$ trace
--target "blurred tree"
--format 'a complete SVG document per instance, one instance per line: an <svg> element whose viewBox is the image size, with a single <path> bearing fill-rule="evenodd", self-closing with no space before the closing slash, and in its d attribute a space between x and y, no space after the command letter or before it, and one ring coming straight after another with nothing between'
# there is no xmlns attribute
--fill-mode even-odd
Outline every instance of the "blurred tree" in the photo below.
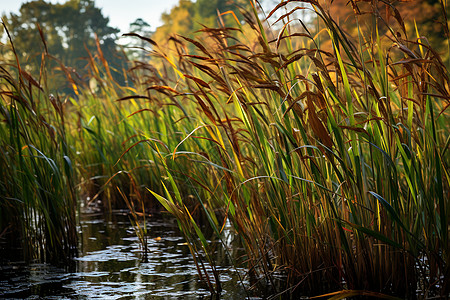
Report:
<svg viewBox="0 0 450 300"><path fill-rule="evenodd" d="M54 4L41 0L35 0L22 4L18 14L12 13L8 16L3 17L7 27L10 32L16 49L22 61L27 63L27 68L35 72L39 69L40 55L44 49L44 46L37 29L37 23L41 27L45 37L49 53L59 59L66 65L74 68L80 74L85 76L87 61L82 59L88 56L87 50L93 53L97 51L95 36L97 36L105 58L111 66L119 68L123 63L123 56L118 50L115 40L119 30L108 25L109 19L102 15L101 9L95 7L94 0L69 0L62 4ZM116 72L117 76L121 72Z"/></svg>
<svg viewBox="0 0 450 300"><path fill-rule="evenodd" d="M144 62L146 54L145 47L148 44L144 40L140 39L132 39L130 43L127 44L128 51L127 52L129 59L134 60L139 59ZM142 36L146 37L150 37L154 33L151 29L151 26L145 21L140 17L130 24L130 33L136 33Z"/></svg>
<svg viewBox="0 0 450 300"><path fill-rule="evenodd" d="M405 26L408 40L415 40L417 36L414 23L416 23L420 36L425 36L428 42L445 57L448 57L448 47L447 49L448 37L446 31L446 18L450 20L450 11L447 6L445 11L441 5L441 0L401 0L399 1L377 2L353 1L362 14L358 16L359 24L363 30L369 33L367 36L373 35L374 40L376 32L374 26L378 24L380 35L392 35L390 29L395 34L405 38L399 23L393 7L398 11ZM329 7L330 14L335 21L346 31L356 36L357 27L354 18L354 11L350 1L346 0L321 0L325 6ZM375 15L365 13L376 10L380 17L374 18ZM381 22L382 17L387 23Z"/></svg>
<svg viewBox="0 0 450 300"><path fill-rule="evenodd" d="M223 13L229 11L233 11L238 17L238 19L242 20L239 10L239 6L249 10L250 8L250 1L246 0L198 0L194 2L190 0L180 0L178 4L172 8L170 12L162 14L161 18L163 25L157 28L152 38L159 44L166 42L169 36L174 33L185 36L191 36L195 31L200 29L204 26L211 27L218 27L218 13ZM225 26L236 26L235 20L228 16L224 16Z"/></svg>
<svg viewBox="0 0 450 300"><path fill-rule="evenodd" d="M163 13L161 16L161 20L163 23L163 25L157 28L153 37L156 42L160 44L164 44L171 34L176 33L182 35L191 35L193 28L193 18L195 9L193 1L187 0L180 0L178 4L171 9L169 13Z"/></svg>
<svg viewBox="0 0 450 300"><path fill-rule="evenodd" d="M442 51L446 51L449 49L444 45L449 42L445 27L450 25L450 24L445 24L450 17L450 11L448 5L444 11L440 0L410 0L407 2L401 2L396 5L397 8L404 19L410 40L411 39L416 37L414 22L414 20L417 24L419 35L427 37L432 46ZM447 52L445 56L449 56Z"/></svg>
<svg viewBox="0 0 450 300"><path fill-rule="evenodd" d="M217 14L218 12L222 13L231 10L237 10L235 6L237 1L210 0L197 0L195 4L195 10L196 16L200 23L206 26L211 27L217 27Z"/></svg>

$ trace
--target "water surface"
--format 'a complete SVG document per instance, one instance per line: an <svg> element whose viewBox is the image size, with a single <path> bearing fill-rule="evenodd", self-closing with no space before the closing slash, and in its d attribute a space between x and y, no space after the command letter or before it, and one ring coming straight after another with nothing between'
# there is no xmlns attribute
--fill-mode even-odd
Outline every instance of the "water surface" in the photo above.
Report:
<svg viewBox="0 0 450 300"><path fill-rule="evenodd" d="M79 256L75 260L73 270L64 269L45 264L26 264L22 262L10 262L0 267L0 298L17 299L178 299L210 299L211 295L206 284L199 279L196 267L184 239L179 231L175 221L170 216L156 215L147 218L148 238L148 262L142 262L143 250L126 213L117 213L105 216L97 213L82 214L79 229L80 239ZM216 258L219 263L217 267L224 290L219 299L244 299L247 295L242 282L237 273L244 274L244 270L236 270L230 266L229 258L217 242Z"/></svg>

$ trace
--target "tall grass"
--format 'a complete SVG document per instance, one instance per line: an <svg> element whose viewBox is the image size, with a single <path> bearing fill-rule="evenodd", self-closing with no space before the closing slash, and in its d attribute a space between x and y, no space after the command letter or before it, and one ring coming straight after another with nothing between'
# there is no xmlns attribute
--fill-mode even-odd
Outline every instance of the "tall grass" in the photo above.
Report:
<svg viewBox="0 0 450 300"><path fill-rule="evenodd" d="M123 86L111 76L112 71L104 57L99 44L96 53L90 53L88 58L89 82L77 78L70 73L66 73L69 82L73 84L77 98L71 99L71 107L67 109L67 115L71 121L69 125L69 143L76 153L75 160L79 181L78 187L84 199L89 203L99 200L108 208L122 207L128 205L123 196L129 198L134 205L142 204L139 200L144 200L151 195L144 188L152 185L157 189L164 167L159 161L159 154L153 143L158 142L165 147L175 147L177 141L174 136L182 136L174 124L179 115L173 115L169 105L150 95L151 88L146 87L147 80L155 80L164 85L163 75L159 75L153 66L133 65L130 61L130 70L124 73L128 86ZM150 210L153 204L160 205L151 201L145 201ZM120 193L116 187L120 187Z"/></svg>
<svg viewBox="0 0 450 300"><path fill-rule="evenodd" d="M64 114L65 104L58 96L54 96L47 88L46 67L49 57L47 52L42 54L41 72L38 79L34 79L20 63L8 32L12 56L9 63L6 58L0 62L0 175L0 237L2 241L2 250L10 249L21 258L59 263L67 261L76 254L76 245L77 241L75 217L76 204L71 153L67 144L65 116ZM2 256L6 258L7 251Z"/></svg>
<svg viewBox="0 0 450 300"><path fill-rule="evenodd" d="M190 107L186 117L175 125L186 133L175 147L162 142L154 143L163 164L177 163L167 169L166 194L155 195L178 219L186 235L197 233L202 251L209 251L203 236L191 215L193 198L218 233L229 218L246 248L248 269L256 275L265 277L278 293L318 294L336 291L329 296L341 297L362 295L380 297L384 295L412 298L449 295L449 250L448 230L449 202L448 107L450 98L448 69L437 52L420 37L408 39L404 23L395 7L386 2L372 3L363 8L371 10L374 27L364 30L360 7L353 1L355 31L352 35L343 31L321 3L314 1L283 1L268 16L284 9L287 3L307 4L316 16L317 30L310 29L301 21L290 18L295 9L283 12L277 28L268 27L253 14L243 12L247 26L238 25L234 28L204 28L202 37L195 40L174 36L170 40L173 51L160 47L150 40L156 57L160 57L175 76L170 86L151 81L148 90L177 109L179 114L187 114L183 107ZM194 191L192 197L183 197L177 189L187 185ZM381 8L393 11L394 22L382 18ZM278 275L285 276L281 286L275 282ZM189 46L197 49L194 53L188 53Z"/></svg>

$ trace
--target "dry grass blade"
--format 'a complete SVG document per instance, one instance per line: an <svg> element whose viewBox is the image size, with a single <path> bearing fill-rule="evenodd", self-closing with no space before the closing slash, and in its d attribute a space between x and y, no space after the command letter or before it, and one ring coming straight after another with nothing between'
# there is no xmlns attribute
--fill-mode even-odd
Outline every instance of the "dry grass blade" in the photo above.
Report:
<svg viewBox="0 0 450 300"><path fill-rule="evenodd" d="M152 45L156 47L158 46L156 42L150 38L142 36L142 35L135 33L127 33L122 35L125 36L137 37L145 41L146 41Z"/></svg>

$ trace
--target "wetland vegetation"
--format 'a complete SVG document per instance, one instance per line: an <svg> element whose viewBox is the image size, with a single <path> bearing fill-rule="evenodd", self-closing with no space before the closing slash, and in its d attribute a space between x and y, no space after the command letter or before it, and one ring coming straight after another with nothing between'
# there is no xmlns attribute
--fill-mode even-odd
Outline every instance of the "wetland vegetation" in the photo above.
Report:
<svg viewBox="0 0 450 300"><path fill-rule="evenodd" d="M282 1L265 11L257 1L243 1L217 8L215 17L187 24L182 22L183 11L200 17L199 3L183 0L165 16L167 24L150 36L134 32L125 35L138 41L140 61L125 61L126 54L116 51L123 61L105 53L106 42L97 36L87 47L82 72L69 65L71 61L53 56L43 27L33 28L42 51L32 60L24 59L5 18L0 77L0 235L2 252L23 249L22 258L66 266L77 254L77 227L83 207L100 207L105 211L126 207L141 249L142 261L148 259L150 221L155 211L167 211L176 218L199 276L212 295L221 295L223 284L216 253L220 245L233 269L247 271L239 277L248 287L265 285L271 298L321 297L335 299L351 298L426 299L449 297L450 133L450 61L449 8L446 0L397 3L390 1ZM430 20L416 21L409 13L412 5L434 11L431 31ZM232 232L244 253L236 256L223 231ZM168 35L160 31L181 28L185 30ZM94 2L70 0L77 4Z"/></svg>

